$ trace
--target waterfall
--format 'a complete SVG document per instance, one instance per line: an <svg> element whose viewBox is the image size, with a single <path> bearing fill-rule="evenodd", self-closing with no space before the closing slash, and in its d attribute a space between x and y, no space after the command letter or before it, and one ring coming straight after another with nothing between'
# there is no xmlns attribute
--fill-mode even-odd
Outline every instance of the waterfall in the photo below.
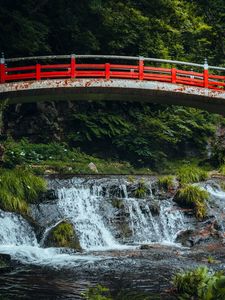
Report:
<svg viewBox="0 0 225 300"><path fill-rule="evenodd" d="M132 234L129 241L132 244L158 242L164 242L171 243L175 241L178 232L186 228L183 219L183 215L180 211L173 208L173 203L171 199L163 200L159 203L160 209L158 215L153 216L150 208L151 200L141 199L137 199L129 195L128 185L117 180L109 180L105 183L100 180L91 180L81 184L80 181L73 180L71 187L67 188L63 187L58 189L58 196L59 200L57 205L62 215L73 223L75 229L79 235L81 246L85 249L101 248L102 247L117 248L119 244L115 237L115 226L113 226L116 211L112 206L111 201L116 194L122 202L124 206L124 212L128 215L127 222ZM149 190L149 196L153 197L151 187Z"/></svg>
<svg viewBox="0 0 225 300"><path fill-rule="evenodd" d="M103 217L100 213L101 207L101 203L104 197L100 196L101 192L101 188L94 184L94 187L88 186L81 186L69 188L63 188L58 191L59 202L58 203L58 207L60 207L61 211L65 218L69 219L74 225L77 232L79 236L81 246L85 249L95 248L102 247L114 247L118 245L110 231L104 224Z"/></svg>
<svg viewBox="0 0 225 300"><path fill-rule="evenodd" d="M214 216L218 224L221 228L221 232L225 232L225 217L224 219L225 213L224 201L225 199L225 191L221 189L220 184L213 181L210 181L203 186L203 187L210 195L211 201L209 201L208 205L208 209L210 212L210 214Z"/></svg>
<svg viewBox="0 0 225 300"><path fill-rule="evenodd" d="M141 244L148 243L174 243L177 235L182 230L188 229L189 225L184 214L175 205L171 198L159 199L154 184L150 178L146 183L147 189L146 197L142 199L137 199L134 192L135 184L128 182L125 177L112 178L76 178L65 180L53 180L49 182L49 186L55 189L57 196L57 200L45 202L37 205L32 205L31 209L33 218L43 228L43 233L39 242L37 239L34 230L24 218L17 214L0 210L0 253L8 253L15 259L25 263L58 266L71 265L75 266L80 261L94 261L98 257L87 255L91 250L124 249L134 248ZM72 223L80 241L81 246L86 252L82 254L75 253L64 249L56 248L45 248L45 240L52 229L59 224L62 220L67 220ZM152 210L152 203L159 205L157 211Z"/></svg>
<svg viewBox="0 0 225 300"><path fill-rule="evenodd" d="M13 213L7 212L0 210L0 245L16 245L14 246L25 245L36 246L38 245L36 237L31 227L27 221L25 219L18 215Z"/></svg>

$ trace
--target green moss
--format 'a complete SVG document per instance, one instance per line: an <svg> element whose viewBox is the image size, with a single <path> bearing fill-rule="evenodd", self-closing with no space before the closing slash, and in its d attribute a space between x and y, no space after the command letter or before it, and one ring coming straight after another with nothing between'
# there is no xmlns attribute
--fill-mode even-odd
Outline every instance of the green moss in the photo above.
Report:
<svg viewBox="0 0 225 300"><path fill-rule="evenodd" d="M182 207L193 208L195 212L196 217L201 220L205 217L206 217L207 211L206 202L209 198L209 194L208 192L203 190L201 187L192 185L186 185L178 190L173 200L177 203Z"/></svg>
<svg viewBox="0 0 225 300"><path fill-rule="evenodd" d="M173 282L177 292L178 299L184 300L195 299L202 300L206 300L225 299L225 278L224 274L217 272L211 272L205 267L200 267L192 271L188 271L184 273L180 273L175 276Z"/></svg>
<svg viewBox="0 0 225 300"><path fill-rule="evenodd" d="M66 221L62 221L61 223L54 227L51 231L47 240L48 240L47 244L48 246L59 247L64 247L73 248L80 251L81 249L81 247L72 224Z"/></svg>
<svg viewBox="0 0 225 300"><path fill-rule="evenodd" d="M208 176L207 172L200 168L195 166L189 165L185 165L181 167L180 167L177 172L177 177L181 184L184 184L198 182L206 180L208 177Z"/></svg>
<svg viewBox="0 0 225 300"><path fill-rule="evenodd" d="M9 170L1 169L0 172L0 208L4 210L9 211L18 212L22 214L28 214L28 203L32 203L37 200L41 192L44 192L46 189L46 181L43 179L34 175L32 172L23 168L18 168L13 170Z"/></svg>
<svg viewBox="0 0 225 300"><path fill-rule="evenodd" d="M124 204L122 199L115 198L111 200L112 206L115 208L120 209L124 207Z"/></svg>
<svg viewBox="0 0 225 300"><path fill-rule="evenodd" d="M165 176L159 177L158 182L159 188L166 190L173 189L175 185L175 177L171 175L169 175Z"/></svg>

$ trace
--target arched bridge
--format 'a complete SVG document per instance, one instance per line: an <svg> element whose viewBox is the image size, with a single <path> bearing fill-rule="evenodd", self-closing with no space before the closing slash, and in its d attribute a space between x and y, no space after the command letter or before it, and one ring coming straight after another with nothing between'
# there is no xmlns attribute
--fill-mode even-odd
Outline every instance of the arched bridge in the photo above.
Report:
<svg viewBox="0 0 225 300"><path fill-rule="evenodd" d="M182 105L194 107L225 115L225 68L212 66L208 66L207 62L201 64L151 58L118 56L74 55L61 55L59 56L44 56L6 59L2 58L0 65L0 100L8 99L9 103L15 103L54 100L102 100L145 101L155 103L160 103Z"/></svg>

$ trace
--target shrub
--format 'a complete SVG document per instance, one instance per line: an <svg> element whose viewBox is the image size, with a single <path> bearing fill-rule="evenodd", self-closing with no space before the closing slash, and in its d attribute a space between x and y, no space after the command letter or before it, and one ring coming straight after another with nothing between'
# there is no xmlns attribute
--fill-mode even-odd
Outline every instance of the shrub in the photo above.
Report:
<svg viewBox="0 0 225 300"><path fill-rule="evenodd" d="M222 273L216 272L218 273L210 273L206 267L200 267L195 270L177 274L174 278L173 282L176 288L178 296L178 299L183 300L188 300L192 299L201 300L216 300L225 299L225 277Z"/></svg>
<svg viewBox="0 0 225 300"><path fill-rule="evenodd" d="M192 208L195 210L195 214L197 218L201 220L202 219L206 216L207 211L206 206L206 202L209 198L209 193L201 188L202 187L191 185L186 185L178 190L174 198L174 201L180 205L182 207Z"/></svg>
<svg viewBox="0 0 225 300"><path fill-rule="evenodd" d="M163 176L158 179L158 182L159 188L166 190L168 190L172 188L174 188L175 184L175 177L171 175L167 175L169 176Z"/></svg>
<svg viewBox="0 0 225 300"><path fill-rule="evenodd" d="M198 167L189 165L184 165L179 169L177 173L177 177L181 184L184 184L197 182L206 180L208 177L208 176L207 172Z"/></svg>

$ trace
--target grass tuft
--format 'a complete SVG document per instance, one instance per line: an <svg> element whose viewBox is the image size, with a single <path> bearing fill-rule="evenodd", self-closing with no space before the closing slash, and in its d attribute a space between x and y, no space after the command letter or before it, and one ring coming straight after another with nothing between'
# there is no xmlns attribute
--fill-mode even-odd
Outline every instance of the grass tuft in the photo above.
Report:
<svg viewBox="0 0 225 300"><path fill-rule="evenodd" d="M168 191L166 190L173 189L175 185L175 177L171 175L169 175L165 176L159 177L158 182L159 188Z"/></svg>
<svg viewBox="0 0 225 300"><path fill-rule="evenodd" d="M180 167L177 172L177 177L181 184L185 184L199 182L208 179L208 175L207 172L198 167L190 165L185 165L181 167Z"/></svg>
<svg viewBox="0 0 225 300"><path fill-rule="evenodd" d="M40 193L46 191L46 181L43 179L36 176L30 171L23 168L18 168L13 170L9 170L1 169L0 172L0 208L4 210L9 211L18 212L22 214L28 214L28 203L32 203L37 200Z"/></svg>
<svg viewBox="0 0 225 300"><path fill-rule="evenodd" d="M174 198L175 202L182 207L193 208L195 212L195 215L197 219L201 220L206 217L207 213L206 201L209 199L209 193L201 188L201 187L193 185L187 185L185 186L180 188L177 192Z"/></svg>

